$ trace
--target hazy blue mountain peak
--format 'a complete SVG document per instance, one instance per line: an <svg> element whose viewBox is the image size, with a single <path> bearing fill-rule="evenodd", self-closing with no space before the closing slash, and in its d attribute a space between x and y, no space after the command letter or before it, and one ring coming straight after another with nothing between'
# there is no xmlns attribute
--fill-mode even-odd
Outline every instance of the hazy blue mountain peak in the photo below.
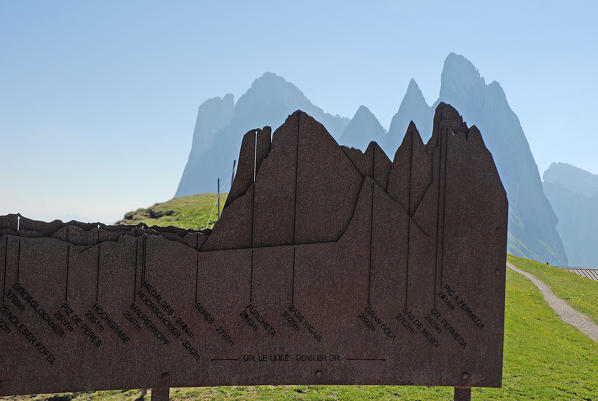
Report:
<svg viewBox="0 0 598 401"><path fill-rule="evenodd" d="M270 90L276 88L280 90L290 90L298 92L303 95L301 91L296 86L289 82L284 79L283 77L271 72L266 72L257 78L253 81L250 88L247 92L255 91Z"/></svg>
<svg viewBox="0 0 598 401"><path fill-rule="evenodd" d="M598 174L594 174L572 165L565 163L552 163L543 175L543 189L551 204L558 218L557 229L562 239L571 266L586 267L598 267L598 251L596 247L598 240Z"/></svg>
<svg viewBox="0 0 598 401"><path fill-rule="evenodd" d="M255 102L265 102L273 104L276 103L282 106L293 106L304 103L312 105L299 88L287 81L282 77L270 72L266 72L261 76L253 81L250 88L238 99L236 113L241 112L250 104L252 108L256 106Z"/></svg>
<svg viewBox="0 0 598 401"><path fill-rule="evenodd" d="M333 137L338 138L350 122L348 118L328 114L310 102L300 89L280 76L270 72L266 72L252 82L251 86L238 100L235 105L232 95L209 100L203 104L198 113L196 128L194 134L193 145L176 193L176 197L205 192L212 192L217 178L230 176L233 161L237 158L240 144L244 134L250 130L268 125L275 129L281 125L289 115L297 110L302 110L312 116L323 124Z"/></svg>
<svg viewBox="0 0 598 401"><path fill-rule="evenodd" d="M351 125L355 126L356 125L366 127L370 130L370 133L374 133L378 135L386 135L386 130L382 126L376 116L365 106L361 105L356 112L351 121L345 130L346 131ZM373 139L379 139L378 137Z"/></svg>
<svg viewBox="0 0 598 401"><path fill-rule="evenodd" d="M480 74L479 70L465 57L451 52L445 60L441 76L441 81L440 98L443 99L456 93L465 93L469 96L474 96L478 99L483 97L483 93L486 86L484 78Z"/></svg>
<svg viewBox="0 0 598 401"><path fill-rule="evenodd" d="M223 95L222 100L228 103L228 102L232 102L234 105L234 95L232 93L228 93L224 96Z"/></svg>
<svg viewBox="0 0 598 401"><path fill-rule="evenodd" d="M511 253L557 264L566 264L567 258L560 238L556 230L557 219L543 191L539 172L519 121L509 105L503 89L497 82L486 84L478 69L467 58L452 52L445 58L441 79L440 96L432 106L428 106L415 81L410 82L397 114L393 117L385 145L386 154L394 154L411 121L415 123L423 141L428 142L431 137L434 109L443 101L456 109L470 127L474 125L481 131L486 146L491 152L508 195L510 204L509 219L509 249Z"/></svg>
<svg viewBox="0 0 598 401"><path fill-rule="evenodd" d="M230 93L228 93L221 97L217 96L212 98L210 98L205 101L198 107L198 111L205 110L209 108L210 106L221 103L227 105L227 106L234 105L234 95Z"/></svg>
<svg viewBox="0 0 598 401"><path fill-rule="evenodd" d="M485 82L479 71L470 60L463 56L452 52L450 52L445 59L441 76L441 80L457 80L463 82L463 83L471 81L471 82L478 81Z"/></svg>
<svg viewBox="0 0 598 401"><path fill-rule="evenodd" d="M237 157L241 138L249 129L269 125L275 129L282 124L288 115L299 109L320 121L341 144L365 150L372 139L377 142L388 156L395 154L411 123L415 124L423 142L427 143L431 137L434 110L441 101L455 108L469 126L480 127L486 147L491 151L509 199L509 252L560 265L567 264L567 257L556 227L557 219L544 193L540 175L519 120L509 105L504 91L496 81L487 85L476 67L462 55L451 53L445 59L441 79L440 96L432 106L428 105L416 81L411 79L387 133L373 114L364 106L359 107L351 120L329 114L311 103L297 87L276 74L267 72L254 81L248 91L237 100L230 123L222 125L226 118L214 121L211 127L223 126L211 137L212 130L195 130L201 146L194 146L175 196L212 191L216 178L229 176L233 160ZM210 142L209 152L202 152ZM222 111L228 111L228 105Z"/></svg>
<svg viewBox="0 0 598 401"><path fill-rule="evenodd" d="M197 155L201 154L209 150L216 132L229 123L232 117L235 104L233 95L229 93L222 97L216 97L208 99L199 106L194 130L192 147Z"/></svg>
<svg viewBox="0 0 598 401"><path fill-rule="evenodd" d="M379 124L378 120L377 119L373 113L365 106L364 105L360 105L355 114L353 117L352 121L357 119L360 120L369 120L374 121Z"/></svg>
<svg viewBox="0 0 598 401"><path fill-rule="evenodd" d="M411 78L408 85L405 95L402 101L402 103L406 101L406 99L409 101L416 101L424 104L428 106L424 96L416 81L412 78Z"/></svg>
<svg viewBox="0 0 598 401"><path fill-rule="evenodd" d="M496 103L504 104L508 109L512 111L511 107L508 103L505 91L500 84L496 81L492 81L491 83L487 85L486 90L488 96L487 97L491 99ZM518 118L513 112L513 114L518 120Z"/></svg>
<svg viewBox="0 0 598 401"><path fill-rule="evenodd" d="M391 122L386 140L383 147L387 154L394 154L402 141L408 127L411 122L415 124L424 142L427 142L431 136L432 132L433 108L428 105L416 81L412 78L409 83L407 89L397 112L393 117Z"/></svg>
<svg viewBox="0 0 598 401"><path fill-rule="evenodd" d="M598 174L593 174L587 171L567 163L559 162L553 162L545 172L544 171L543 178L544 182L559 184L568 190L588 197L592 197L598 194Z"/></svg>
<svg viewBox="0 0 598 401"><path fill-rule="evenodd" d="M253 83L255 84L257 82L261 80L276 80L284 82L286 82L286 81L283 77L272 72L266 71L259 77L255 79Z"/></svg>
<svg viewBox="0 0 598 401"><path fill-rule="evenodd" d="M386 132L374 114L365 106L361 105L343 132L339 142L343 145L356 148L365 151L371 141L375 141L379 144L385 140Z"/></svg>
<svg viewBox="0 0 598 401"><path fill-rule="evenodd" d="M279 75L270 72L266 72L254 81L246 93L241 96L237 102L233 119L233 126L243 133L250 129L266 125L276 128L282 124L288 115L297 110L302 110L321 121L334 138L338 138L349 122L348 118L326 113L310 101L299 88Z"/></svg>

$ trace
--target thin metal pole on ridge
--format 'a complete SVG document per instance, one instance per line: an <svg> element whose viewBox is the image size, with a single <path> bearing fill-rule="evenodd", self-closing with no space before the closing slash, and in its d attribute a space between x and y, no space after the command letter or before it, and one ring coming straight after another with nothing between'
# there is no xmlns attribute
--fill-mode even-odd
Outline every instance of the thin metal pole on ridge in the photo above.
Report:
<svg viewBox="0 0 598 401"><path fill-rule="evenodd" d="M232 189L232 184L234 180L235 172L236 162L236 158L233 162L232 172L231 175L231 179L230 186Z"/></svg>
<svg viewBox="0 0 598 401"><path fill-rule="evenodd" d="M220 216L220 178L218 178L217 181L217 217L219 220Z"/></svg>

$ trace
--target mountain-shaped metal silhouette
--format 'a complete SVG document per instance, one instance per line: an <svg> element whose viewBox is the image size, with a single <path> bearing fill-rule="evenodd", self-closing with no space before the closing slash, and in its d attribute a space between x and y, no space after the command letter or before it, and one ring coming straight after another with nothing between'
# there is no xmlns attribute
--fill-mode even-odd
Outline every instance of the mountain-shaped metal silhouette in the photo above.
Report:
<svg viewBox="0 0 598 401"><path fill-rule="evenodd" d="M157 387L166 372L171 387L186 386L267 384L396 384L482 386L501 385L508 204L495 164L476 127L468 127L453 107L441 102L435 111L433 136L424 145L415 126L411 124L392 162L374 141L365 151L339 146L322 125L303 111L296 111L271 135L269 126L244 135L239 157L239 168L220 219L211 231L92 225L36 222L13 215L0 217L0 261L4 262L1 278L0 337L0 395L103 389Z"/></svg>

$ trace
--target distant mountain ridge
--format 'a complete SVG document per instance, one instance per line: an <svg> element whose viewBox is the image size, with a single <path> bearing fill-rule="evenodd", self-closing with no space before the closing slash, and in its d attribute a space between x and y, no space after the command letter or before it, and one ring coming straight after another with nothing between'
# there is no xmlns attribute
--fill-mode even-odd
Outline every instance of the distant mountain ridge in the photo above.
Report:
<svg viewBox="0 0 598 401"><path fill-rule="evenodd" d="M210 99L200 106L193 136L193 144L175 196L180 197L199 193L216 192L216 178L221 177L224 184L231 173L232 163L235 158L243 136L248 130L268 125L276 128L283 123L287 116L296 110L301 109L323 123L335 138L339 138L343 130L351 122L348 118L330 115L311 103L297 87L272 73L266 73L255 80L249 90L234 103L232 95L227 95L222 98Z"/></svg>
<svg viewBox="0 0 598 401"><path fill-rule="evenodd" d="M441 77L441 84L439 98L432 106L428 106L415 81L411 81L398 113L393 119L385 147L387 151L392 149L397 140L403 135L400 131L410 117L402 114L409 113L421 121L418 126L424 141L430 137L431 129L425 122L430 121L435 106L440 102L447 102L460 111L465 121L478 127L482 133L486 144L492 153L509 199L509 252L519 256L524 256L540 261L558 265L567 265L567 256L561 240L556 229L557 219L548 200L544 194L539 172L518 118L509 105L502 87L495 80L488 85L474 65L463 56L451 52L445 60Z"/></svg>
<svg viewBox="0 0 598 401"><path fill-rule="evenodd" d="M567 163L552 163L543 175L543 181L546 182L559 184L565 187L567 190L581 194L588 197L593 197L598 195L598 174L593 174L587 171Z"/></svg>
<svg viewBox="0 0 598 401"><path fill-rule="evenodd" d="M509 199L509 252L556 265L567 265L567 257L556 227L557 219L544 193L538 169L518 119L510 107L503 90L497 82L487 84L473 64L463 56L450 53L445 60L441 78L440 96L434 104L428 105L416 82L412 79L387 132L372 113L364 106L360 106L352 119L330 115L311 103L298 88L276 75L268 73L257 79L235 105L231 120L213 135L213 145L208 149L192 149L176 195L180 196L214 191L216 177L227 177L230 173L233 160L236 156L232 150L237 148L244 133L253 128L268 125L276 129L293 110L301 109L323 123L334 138L342 144L364 150L372 140L376 141L392 160L411 122L415 124L425 144L431 137L434 110L440 102L445 102L456 108L468 124L477 126L482 133L485 143L492 154ZM193 137L201 134L197 127Z"/></svg>
<svg viewBox="0 0 598 401"><path fill-rule="evenodd" d="M543 183L544 191L552 206L558 218L557 230L561 236L571 266L582 267L598 267L598 214L598 174L593 174L584 170L566 163L552 163L543 175Z"/></svg>

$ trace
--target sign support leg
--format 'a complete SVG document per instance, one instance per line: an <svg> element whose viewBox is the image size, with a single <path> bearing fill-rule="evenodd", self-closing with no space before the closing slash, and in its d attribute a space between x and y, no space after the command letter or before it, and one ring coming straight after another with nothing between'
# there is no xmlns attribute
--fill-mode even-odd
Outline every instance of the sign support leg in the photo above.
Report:
<svg viewBox="0 0 598 401"><path fill-rule="evenodd" d="M455 386L454 389L454 401L471 401L471 387L459 386Z"/></svg>
<svg viewBox="0 0 598 401"><path fill-rule="evenodd" d="M160 385L151 389L151 401L169 401L169 374L163 373L161 378Z"/></svg>

